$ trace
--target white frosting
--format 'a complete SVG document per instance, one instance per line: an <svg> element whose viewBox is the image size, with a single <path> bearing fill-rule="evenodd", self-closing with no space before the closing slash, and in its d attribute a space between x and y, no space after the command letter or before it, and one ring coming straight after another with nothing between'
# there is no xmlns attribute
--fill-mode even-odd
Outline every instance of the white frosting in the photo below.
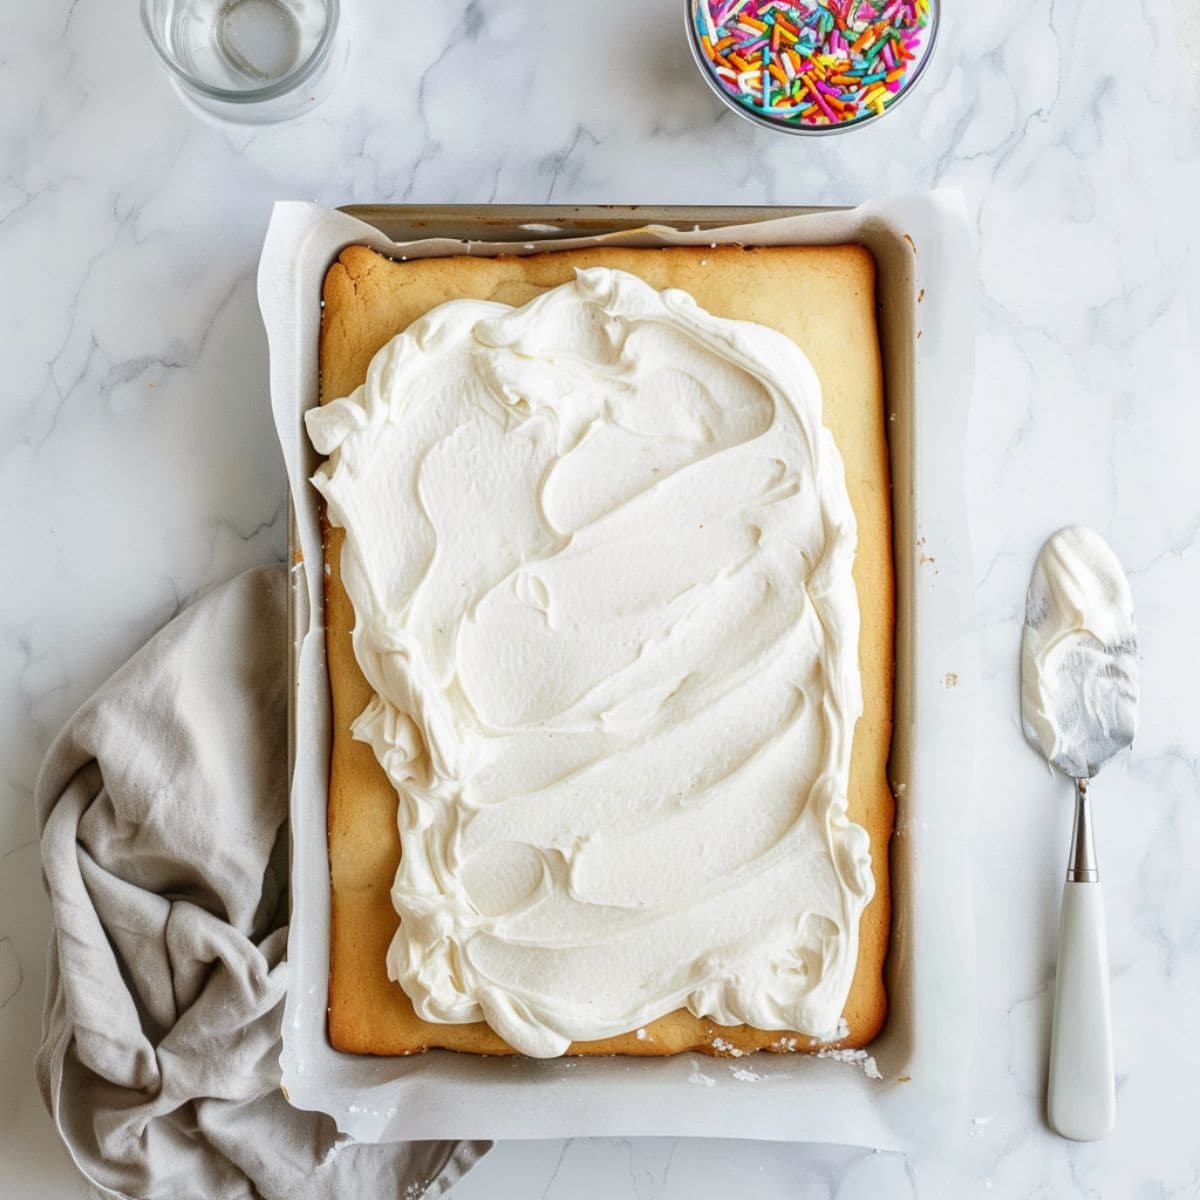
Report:
<svg viewBox="0 0 1200 1200"><path fill-rule="evenodd" d="M1021 667L1022 710L1025 735L1052 762L1072 778L1089 778L1114 749L1126 745L1137 729L1138 675L1133 604L1126 577L1113 552L1098 534L1084 527L1068 527L1054 534L1041 549L1029 586Z"/></svg>
<svg viewBox="0 0 1200 1200"><path fill-rule="evenodd" d="M839 453L821 421L819 381L804 354L776 331L713 317L681 291L658 292L624 272L593 268L522 307L458 300L433 310L376 354L362 388L306 415L311 441L328 458L315 477L333 523L346 529L340 569L355 610L354 653L375 694L355 724L398 790L402 859L391 895L401 919L387 965L426 1020L456 1023L484 1019L516 1049L534 1057L561 1055L569 1042L625 1033L681 1006L719 1021L826 1036L837 1026L856 964L858 919L873 890L867 835L845 816L851 740L861 709L857 599L850 576L857 537Z"/></svg>

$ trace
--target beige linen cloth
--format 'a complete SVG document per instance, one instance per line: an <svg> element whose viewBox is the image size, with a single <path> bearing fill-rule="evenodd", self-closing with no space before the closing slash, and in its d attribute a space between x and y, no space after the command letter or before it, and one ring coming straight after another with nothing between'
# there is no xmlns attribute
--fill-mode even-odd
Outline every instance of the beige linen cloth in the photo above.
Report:
<svg viewBox="0 0 1200 1200"><path fill-rule="evenodd" d="M354 1144L339 1136L330 1117L292 1109L279 1090L280 1025L286 980L287 864L285 567L252 570L210 593L168 625L78 711L49 751L35 790L44 872L54 911L43 1041L36 1062L42 1096L76 1164L103 1196L142 1200L296 1200L412 1198L443 1193L482 1155L488 1143Z"/></svg>

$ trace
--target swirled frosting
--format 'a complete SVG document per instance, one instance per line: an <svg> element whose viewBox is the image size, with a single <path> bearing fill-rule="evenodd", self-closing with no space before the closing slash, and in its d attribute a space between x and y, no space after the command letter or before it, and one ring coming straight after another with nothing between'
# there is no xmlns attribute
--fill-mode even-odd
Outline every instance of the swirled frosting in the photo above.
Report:
<svg viewBox="0 0 1200 1200"><path fill-rule="evenodd" d="M658 292L630 274L597 267L519 307L464 300L441 305L379 350L358 390L306 414L309 437L326 460L314 478L332 522L345 530L340 571L355 611L354 652L374 694L352 731L371 746L398 793L402 857L391 896L400 918L387 966L427 1021L486 1022L518 1051L540 1058L562 1054L571 1042L621 1034L682 1006L719 1022L829 1036L838 1023L856 965L858 919L873 890L867 833L846 818L851 740L862 702L857 660L859 616L851 572L857 538L841 458L821 419L820 385L808 360L788 338L758 325L715 318L678 289Z"/></svg>

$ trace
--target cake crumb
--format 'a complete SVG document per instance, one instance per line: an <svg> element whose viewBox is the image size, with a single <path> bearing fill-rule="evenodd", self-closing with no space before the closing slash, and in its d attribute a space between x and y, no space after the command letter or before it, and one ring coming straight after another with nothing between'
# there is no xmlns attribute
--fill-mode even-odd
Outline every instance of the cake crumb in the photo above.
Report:
<svg viewBox="0 0 1200 1200"><path fill-rule="evenodd" d="M957 686L959 680L957 674L949 671L944 678L944 685L947 689L951 689Z"/></svg>
<svg viewBox="0 0 1200 1200"><path fill-rule="evenodd" d="M742 1057L746 1052L736 1047L731 1043L724 1039L719 1037L714 1037L711 1043L712 1047L720 1053L735 1058Z"/></svg>
<svg viewBox="0 0 1200 1200"><path fill-rule="evenodd" d="M861 1066L867 1077L874 1080L879 1080L883 1078L874 1058L864 1050L859 1049L822 1048L817 1053L818 1058L831 1060L852 1065Z"/></svg>

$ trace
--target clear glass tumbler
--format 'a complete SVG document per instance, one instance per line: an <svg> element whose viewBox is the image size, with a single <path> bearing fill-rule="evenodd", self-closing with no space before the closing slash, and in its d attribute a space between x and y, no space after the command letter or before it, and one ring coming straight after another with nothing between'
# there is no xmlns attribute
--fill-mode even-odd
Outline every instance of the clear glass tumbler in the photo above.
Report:
<svg viewBox="0 0 1200 1200"><path fill-rule="evenodd" d="M141 0L142 21L152 46L184 94L206 110L226 119L254 122L284 120L313 107L325 94L332 81L331 69L339 20L339 0Z"/></svg>

